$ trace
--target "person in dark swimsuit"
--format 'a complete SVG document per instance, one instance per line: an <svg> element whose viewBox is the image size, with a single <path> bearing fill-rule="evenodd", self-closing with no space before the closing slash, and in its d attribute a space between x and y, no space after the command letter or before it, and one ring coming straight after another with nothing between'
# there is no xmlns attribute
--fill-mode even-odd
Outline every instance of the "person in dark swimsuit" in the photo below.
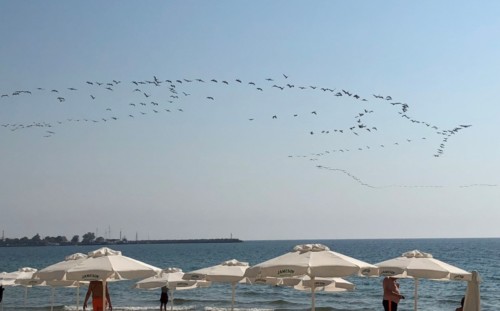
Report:
<svg viewBox="0 0 500 311"><path fill-rule="evenodd" d="M457 307L455 311L463 311L464 301L465 301L465 297L464 296L461 300L461 305L458 309Z"/></svg>
<svg viewBox="0 0 500 311"><path fill-rule="evenodd" d="M165 286L164 285L161 289L160 303L160 311L166 311L166 307L168 302L168 288Z"/></svg>

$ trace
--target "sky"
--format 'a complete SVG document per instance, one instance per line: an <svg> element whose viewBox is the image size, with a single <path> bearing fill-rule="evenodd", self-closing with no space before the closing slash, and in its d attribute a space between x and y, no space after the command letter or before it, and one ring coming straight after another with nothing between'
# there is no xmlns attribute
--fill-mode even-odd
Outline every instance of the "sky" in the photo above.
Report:
<svg viewBox="0 0 500 311"><path fill-rule="evenodd" d="M245 240L500 237L500 199L500 149L496 135L500 132L498 87L500 83L500 4L496 1L191 1L0 1L0 176L0 229L7 238L83 235L89 231L106 238L150 239L239 238Z"/></svg>

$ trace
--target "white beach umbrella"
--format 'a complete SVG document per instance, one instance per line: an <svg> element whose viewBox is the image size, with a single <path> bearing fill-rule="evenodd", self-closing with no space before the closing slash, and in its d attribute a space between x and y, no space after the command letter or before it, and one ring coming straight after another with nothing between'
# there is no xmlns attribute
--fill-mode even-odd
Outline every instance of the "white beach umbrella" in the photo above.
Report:
<svg viewBox="0 0 500 311"><path fill-rule="evenodd" d="M15 277L14 281L15 285L21 285L25 287L25 296L24 302L26 305L28 292L28 287L32 287L34 285L38 285L43 283L32 279L33 274L37 271L37 269L29 267L23 267L18 269L18 271L12 272L13 273L11 275L15 276Z"/></svg>
<svg viewBox="0 0 500 311"><path fill-rule="evenodd" d="M14 283L18 273L17 271L15 272L4 272L0 273L0 285L5 286L14 286L19 285Z"/></svg>
<svg viewBox="0 0 500 311"><path fill-rule="evenodd" d="M79 281L61 280L43 280L35 277L37 272L33 273L31 278L27 278L30 274L29 272L22 277L20 277L15 280L15 283L19 285L25 286L27 291L27 287L40 286L51 286L51 310L53 310L55 291L55 287L79 287ZM78 300L77 303L78 306ZM26 297L27 299L27 294Z"/></svg>
<svg viewBox="0 0 500 311"><path fill-rule="evenodd" d="M482 280L477 271L472 271L472 276L470 281L468 281L463 310L466 311L481 311L480 302L480 292L479 285Z"/></svg>
<svg viewBox="0 0 500 311"><path fill-rule="evenodd" d="M225 261L218 265L213 266L193 271L185 274L183 278L187 280L204 280L212 282L231 283L232 291L231 310L234 310L235 292L236 284L242 280L243 280L245 272L249 267L249 264L246 262L241 262L235 259Z"/></svg>
<svg viewBox="0 0 500 311"><path fill-rule="evenodd" d="M66 274L69 269L82 261L87 258L87 255L80 253L74 253L74 254L66 256L64 260L60 262L53 264L38 271L34 273L33 278L35 278L46 281L48 285L52 287L52 292L51 311L53 308L55 290L54 287L77 287L76 300L77 310L79 310L79 292L80 282L74 281L66 280Z"/></svg>
<svg viewBox="0 0 500 311"><path fill-rule="evenodd" d="M38 271L34 274L34 277L44 280L65 280L67 271L78 264L82 261L85 260L88 256L82 253L76 253L65 257L65 260L54 264L44 268Z"/></svg>
<svg viewBox="0 0 500 311"><path fill-rule="evenodd" d="M157 275L144 279L140 281L136 282L134 288L141 289L156 289L165 286L170 289L183 288L188 288L196 285L196 280L187 280L183 279L184 273L181 268L173 268L169 267L169 268L164 269Z"/></svg>
<svg viewBox="0 0 500 311"><path fill-rule="evenodd" d="M245 278L245 283L250 284L254 284L278 286L288 286L298 290L305 291L311 291L313 283L310 276L304 275L299 277L289 277L285 278L267 277L262 279L254 278ZM336 277L327 278L317 277L314 281L315 292L319 291L334 292L353 291L355 288L354 284L342 278Z"/></svg>
<svg viewBox="0 0 500 311"><path fill-rule="evenodd" d="M123 255L120 251L116 251L106 247L104 247L88 253L88 257L80 262L76 265L68 269L66 275L66 280L87 281L101 281L137 279L152 276L161 272L161 269Z"/></svg>
<svg viewBox="0 0 500 311"><path fill-rule="evenodd" d="M38 271L37 269L29 267L24 267L20 268L16 271L11 273L12 276L14 276L15 282L16 284L21 285L28 286L33 285L37 285L37 282L34 281L31 285L30 283L30 279L31 280L34 273Z"/></svg>
<svg viewBox="0 0 500 311"><path fill-rule="evenodd" d="M472 277L471 273L441 261L433 258L432 254L419 251L420 250L413 250L402 254L402 256L378 263L376 265L379 269L380 276L389 276L401 278L414 278L415 282L414 297L414 310L417 311L418 291L418 280L422 278L434 280L450 280L469 281Z"/></svg>
<svg viewBox="0 0 500 311"><path fill-rule="evenodd" d="M83 282L67 280L49 280L47 281L43 281L43 285L52 287L51 288L51 311L53 310L54 303L55 299L55 288L58 287L73 287L77 288L77 299L76 297L77 311L79 307L79 292L80 284L83 283L89 283L87 282Z"/></svg>
<svg viewBox="0 0 500 311"><path fill-rule="evenodd" d="M294 285L293 288L298 290L305 291L312 291L313 286L315 291L316 292L320 291L331 292L338 292L353 291L355 288L354 284L342 278L323 278L319 277L314 279L314 284L309 276L304 276L297 285ZM283 283L286 284L286 279Z"/></svg>
<svg viewBox="0 0 500 311"><path fill-rule="evenodd" d="M0 275L0 286L18 286L19 284L15 283L16 279L20 272L19 271L16 271L12 272L1 272ZM0 310L3 310L3 302L0 302ZM27 294L26 292L25 295Z"/></svg>
<svg viewBox="0 0 500 311"><path fill-rule="evenodd" d="M330 250L329 248L321 244L305 244L295 246L293 251L269 260L251 267L245 273L245 277L255 278L278 277L278 278L309 275L313 281L316 277L342 277L351 275L374 276L378 274L377 267L368 263L353 258ZM315 288L312 286L312 310L315 310Z"/></svg>
<svg viewBox="0 0 500 311"><path fill-rule="evenodd" d="M67 270L66 275L66 280L85 281L101 281L103 284L103 297L106 297L106 283L112 281L134 279L150 277L159 273L161 269L123 255L120 251L116 251L109 248L104 247L88 253L88 257L81 261L76 265Z"/></svg>
<svg viewBox="0 0 500 311"><path fill-rule="evenodd" d="M3 310L3 301L2 303L3 294L4 289L3 286L14 286L16 285L14 281L15 281L15 277L11 272L7 272L3 271L5 272L0 273L0 294L2 297L0 297L0 310Z"/></svg>
<svg viewBox="0 0 500 311"><path fill-rule="evenodd" d="M241 281L247 284L269 285L274 286L278 286L282 285L283 281L283 278L273 277L246 277Z"/></svg>
<svg viewBox="0 0 500 311"><path fill-rule="evenodd" d="M1 281L1 285L6 286L17 286L21 285L25 286L24 303L26 306L28 291L28 287L35 285L34 283L30 284L32 274L38 270L33 268L27 267L23 267L16 271L7 273L3 271L0 281ZM3 309L3 304L2 307Z"/></svg>
<svg viewBox="0 0 500 311"><path fill-rule="evenodd" d="M174 303L174 294L175 290L184 290L197 288L197 281L193 280L184 280L183 278L184 274L181 269L177 268L166 268L158 275L144 279L136 283L134 287L138 289L156 289L165 286L171 291L171 310L173 309Z"/></svg>

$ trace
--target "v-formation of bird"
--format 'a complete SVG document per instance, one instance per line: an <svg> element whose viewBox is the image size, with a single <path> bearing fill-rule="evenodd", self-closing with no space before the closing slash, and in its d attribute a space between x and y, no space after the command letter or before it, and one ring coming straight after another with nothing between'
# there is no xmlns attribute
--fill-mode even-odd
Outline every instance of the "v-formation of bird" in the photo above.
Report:
<svg viewBox="0 0 500 311"><path fill-rule="evenodd" d="M54 103L67 104L71 102L75 93L80 92L86 92L88 100L92 102L98 101L101 92L130 92L136 100L126 104L131 110L117 116L109 106L103 109L104 115L98 118L69 118L53 122L43 121L28 123L2 123L1 127L14 131L26 129L42 128L46 129L43 136L47 138L52 137L56 134L55 127L74 122L100 123L127 118L131 119L150 114L184 112L184 108L178 105L193 94L193 84L216 84L227 87L234 85L245 86L258 92L271 91L280 92L288 90L321 92L325 94L329 94L334 98L346 97L362 104L369 102L386 103L398 110L399 116L411 123L429 128L443 138L433 157L442 157L449 138L471 125L458 125L451 129L442 129L435 125L412 117L408 114L409 105L405 103L394 101L392 96L376 94L365 97L348 90L312 85L296 85L290 80L288 75L283 74L281 78L267 78L260 81L245 81L241 79L204 79L200 78L192 79L161 79L154 75L152 79L125 82L114 80L108 82L90 81L85 81L81 87L54 88L44 88L40 87L33 90L18 90L11 92L1 92L0 103L8 104L9 99L25 96L35 96L39 93L54 97ZM344 128L334 128L318 130L308 130L308 135L349 134L357 136L378 131L378 127L364 122L365 117L375 112L373 108L368 108L361 106L359 112L354 117L351 125ZM389 145L398 145L399 141L385 144L366 146L360 146L354 150L346 148L331 149L306 155L291 155L288 157L309 158L316 161L318 157L339 153L365 150L375 148L384 148ZM297 112L289 115L276 113L268 116L269 120L276 120L284 118L299 119L303 114ZM168 98L158 98L155 94L155 88L166 88L169 94ZM208 102L216 102L217 98L210 93L196 100L204 99ZM309 117L317 117L321 112L316 109L308 112ZM251 122L259 119L253 116L246 119Z"/></svg>

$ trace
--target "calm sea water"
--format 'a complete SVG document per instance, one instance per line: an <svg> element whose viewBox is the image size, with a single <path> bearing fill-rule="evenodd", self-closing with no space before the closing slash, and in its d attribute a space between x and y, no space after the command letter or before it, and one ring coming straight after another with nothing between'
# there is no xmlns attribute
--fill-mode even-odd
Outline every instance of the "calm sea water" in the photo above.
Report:
<svg viewBox="0 0 500 311"><path fill-rule="evenodd" d="M404 252L416 249L433 254L436 258L469 271L478 270L483 280L481 287L482 311L500 310L500 239L396 239L394 240L325 240L303 241L248 241L232 244L174 244L152 245L113 245L109 248L122 251L123 255L137 259L161 268L176 267L181 268L185 272L214 265L233 258L238 260L256 264L290 251L296 244L311 243L320 243L328 246L333 250L367 262L374 263L400 256ZM287 288L239 284L236 289L235 310L309 310L311 301L310 293L302 292ZM357 286L354 292L334 293L317 293L316 304L318 310L355 310L360 311L383 310L381 303L381 278L350 277L346 278ZM77 252L86 253L98 248L90 246L21 247L0 248L0 271L14 271L21 267L31 267L39 269L63 260L66 256ZM418 293L419 310L433 311L440 310L455 310L466 289L466 282L445 282L421 280ZM230 310L231 288L228 284L214 284L210 287L175 292L175 310ZM160 290L144 290L132 289L135 281L122 281L109 284L114 310L158 310ZM3 310L18 310L48 311L51 307L51 289L47 287L29 287L26 292L24 287L6 287L2 304ZM76 289L66 288L56 288L54 310L76 310ZM400 283L402 292L407 298L400 303L399 310L413 310L414 282L410 279L402 279ZM83 287L80 292L80 304L87 288Z"/></svg>

